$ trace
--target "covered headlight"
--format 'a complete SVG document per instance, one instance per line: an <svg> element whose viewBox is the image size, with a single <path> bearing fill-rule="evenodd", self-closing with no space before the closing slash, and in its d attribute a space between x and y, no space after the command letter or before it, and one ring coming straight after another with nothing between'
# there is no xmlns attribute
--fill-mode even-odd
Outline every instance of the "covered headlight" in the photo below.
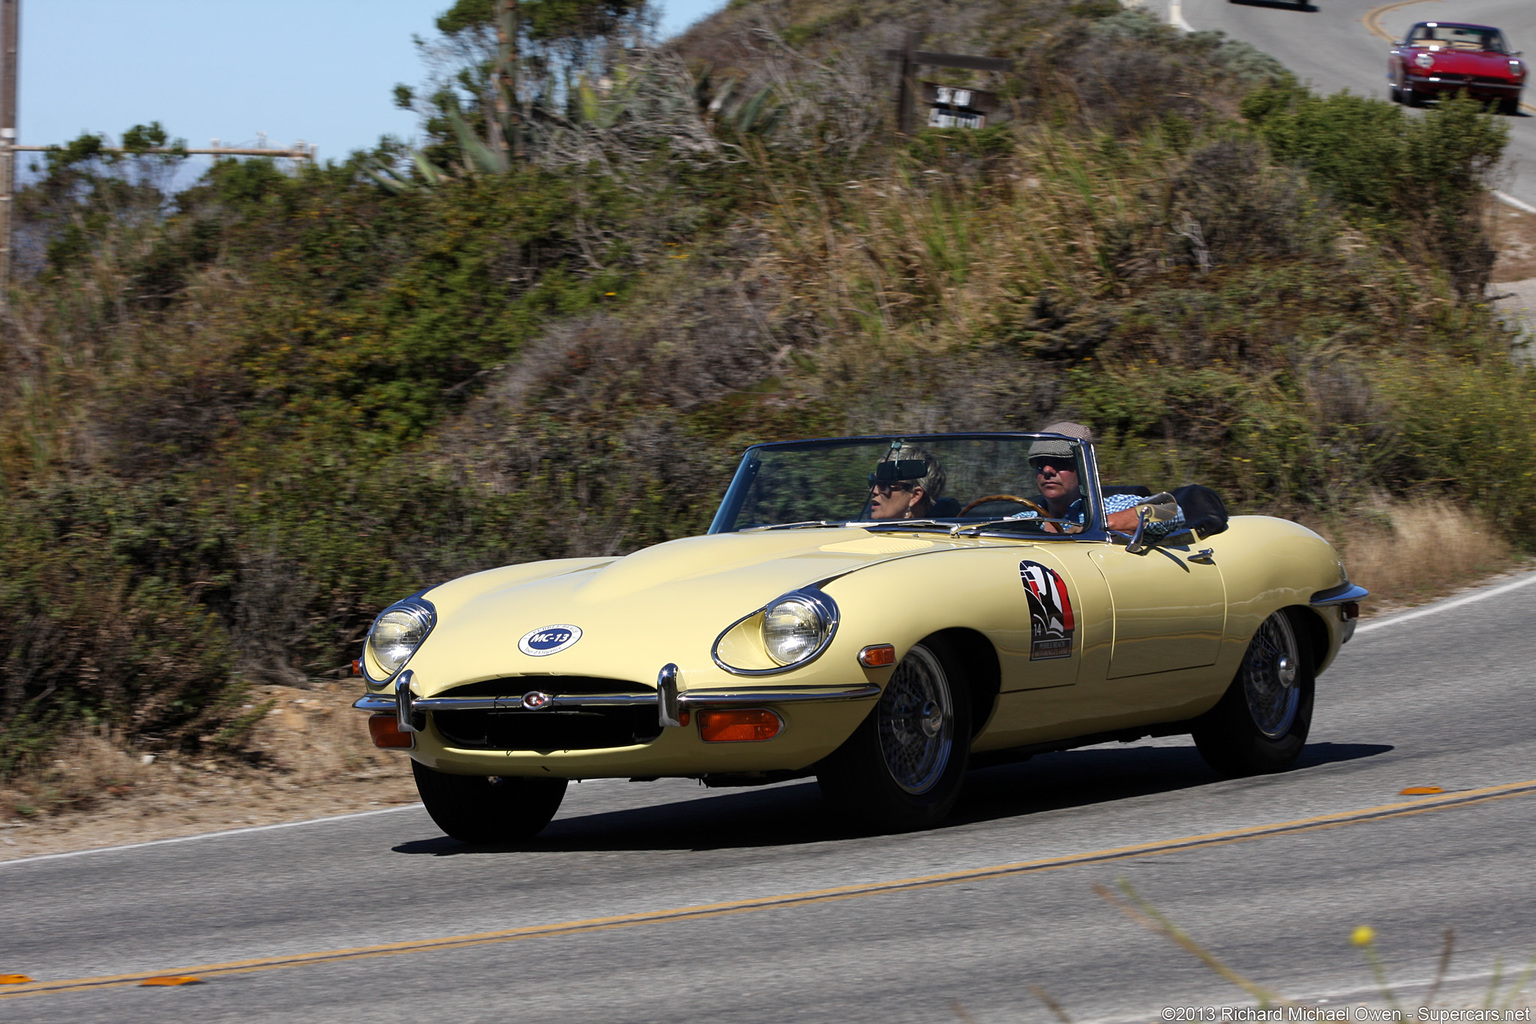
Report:
<svg viewBox="0 0 1536 1024"><path fill-rule="evenodd" d="M385 675L385 680L395 676L425 639L435 624L435 610L431 604L419 598L411 598L391 606L378 616L370 630L367 642L367 652Z"/></svg>
<svg viewBox="0 0 1536 1024"><path fill-rule="evenodd" d="M822 647L828 638L831 625L830 616L821 602L807 595L795 594L781 599L765 609L762 625L763 642L768 654L781 665L795 664L812 656Z"/></svg>

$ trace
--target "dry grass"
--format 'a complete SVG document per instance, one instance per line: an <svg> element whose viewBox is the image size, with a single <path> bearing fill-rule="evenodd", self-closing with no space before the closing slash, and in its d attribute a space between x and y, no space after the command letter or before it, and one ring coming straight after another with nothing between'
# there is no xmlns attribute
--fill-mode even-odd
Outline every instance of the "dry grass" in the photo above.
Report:
<svg viewBox="0 0 1536 1024"><path fill-rule="evenodd" d="M350 707L360 687L352 680L301 688L266 686L253 688L252 709L274 702L246 740L241 755L218 758L165 756L153 758L125 750L109 735L84 731L72 738L45 767L0 787L0 860L39 854L355 812L417 800L405 756L371 746L364 715Z"/></svg>
<svg viewBox="0 0 1536 1024"><path fill-rule="evenodd" d="M1526 560L1478 514L1447 502L1395 503L1382 497L1332 525L1310 524L1341 552L1352 581L1371 590L1371 598L1361 607L1364 615L1378 615L1438 598L1502 572L1517 568Z"/></svg>
<svg viewBox="0 0 1536 1024"><path fill-rule="evenodd" d="M1494 204L1491 214L1493 243L1499 254L1493 269L1493 282L1508 283L1536 278L1536 215L1500 204Z"/></svg>

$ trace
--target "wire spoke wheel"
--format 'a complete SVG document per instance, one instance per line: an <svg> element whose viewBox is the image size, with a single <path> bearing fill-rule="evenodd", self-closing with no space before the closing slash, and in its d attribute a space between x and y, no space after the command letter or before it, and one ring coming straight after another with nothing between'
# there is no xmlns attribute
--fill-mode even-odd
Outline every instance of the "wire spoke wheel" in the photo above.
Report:
<svg viewBox="0 0 1536 1024"><path fill-rule="evenodd" d="M1218 771L1228 775L1241 776L1281 771L1293 765L1303 750L1309 732L1315 697L1315 675L1306 610L1282 609L1269 615L1258 627L1228 689L1216 706L1193 722L1192 735L1203 758Z"/></svg>
<svg viewBox="0 0 1536 1024"><path fill-rule="evenodd" d="M1253 639L1240 671L1244 695L1255 726L1261 734L1271 739L1279 739L1287 734L1295 720L1301 697L1298 647L1293 629L1287 616L1280 615L1267 618Z"/></svg>
<svg viewBox="0 0 1536 1024"><path fill-rule="evenodd" d="M912 646L892 673L877 703L841 747L818 766L817 778L825 796L849 817L881 830L896 831L933 827L951 811L959 796L968 763L971 734L971 706L963 659L940 638L929 638Z"/></svg>
<svg viewBox="0 0 1536 1024"><path fill-rule="evenodd" d="M896 669L878 705L877 730L881 752L894 782L908 794L926 793L942 775L950 757L955 734L953 703L947 675L936 657L926 647L916 646Z"/></svg>

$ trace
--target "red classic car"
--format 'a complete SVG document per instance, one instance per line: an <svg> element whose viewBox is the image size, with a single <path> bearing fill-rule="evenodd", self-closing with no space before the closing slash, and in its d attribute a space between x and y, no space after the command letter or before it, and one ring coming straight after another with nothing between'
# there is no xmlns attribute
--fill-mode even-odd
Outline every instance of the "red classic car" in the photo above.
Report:
<svg viewBox="0 0 1536 1024"><path fill-rule="evenodd" d="M1389 55L1388 72L1392 99L1412 107L1449 92L1465 91L1475 99L1486 102L1497 102L1501 114L1518 114L1521 93L1527 77L1527 67L1517 51L1511 51L1502 33L1496 28L1481 25L1423 21L1413 26L1403 41L1394 43Z"/></svg>

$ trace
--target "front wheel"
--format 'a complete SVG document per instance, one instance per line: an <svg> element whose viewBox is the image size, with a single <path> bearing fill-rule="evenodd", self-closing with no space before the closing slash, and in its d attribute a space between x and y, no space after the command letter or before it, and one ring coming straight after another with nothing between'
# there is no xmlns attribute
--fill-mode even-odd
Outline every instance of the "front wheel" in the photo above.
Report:
<svg viewBox="0 0 1536 1024"><path fill-rule="evenodd" d="M971 713L969 691L952 667L957 663L941 643L931 640L914 645L894 671L875 708L847 741L823 763L816 778L825 795L842 810L881 830L906 831L934 826L950 812L958 798L968 762Z"/></svg>
<svg viewBox="0 0 1536 1024"><path fill-rule="evenodd" d="M1282 610L1267 617L1254 635L1235 678L1218 704L1198 720L1192 734L1199 752L1212 768L1227 775L1242 776L1282 771L1295 763L1305 744L1313 711L1315 680L1305 632L1289 612Z"/></svg>
<svg viewBox="0 0 1536 1024"><path fill-rule="evenodd" d="M449 836L469 844L502 844L531 838L546 826L559 808L568 784L566 779L469 776L440 772L413 760L412 767L417 789L432 820Z"/></svg>
<svg viewBox="0 0 1536 1024"><path fill-rule="evenodd" d="M1520 111L1520 96L1504 98L1499 100L1499 114L1506 116L1518 116Z"/></svg>

